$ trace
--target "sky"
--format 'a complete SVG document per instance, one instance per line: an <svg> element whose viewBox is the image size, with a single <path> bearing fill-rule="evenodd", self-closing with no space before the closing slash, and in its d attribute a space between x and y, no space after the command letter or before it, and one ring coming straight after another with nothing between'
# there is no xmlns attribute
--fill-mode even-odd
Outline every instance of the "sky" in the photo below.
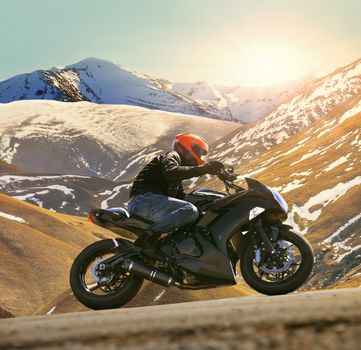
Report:
<svg viewBox="0 0 361 350"><path fill-rule="evenodd" d="M203 80L215 84L253 86L280 83L300 78L312 72L328 72L361 58L361 0L147 0L32 0L0 0L0 52L1 56L0 81L15 75L39 69L69 65L88 57L95 57L108 60L134 70L157 77L179 82Z"/></svg>

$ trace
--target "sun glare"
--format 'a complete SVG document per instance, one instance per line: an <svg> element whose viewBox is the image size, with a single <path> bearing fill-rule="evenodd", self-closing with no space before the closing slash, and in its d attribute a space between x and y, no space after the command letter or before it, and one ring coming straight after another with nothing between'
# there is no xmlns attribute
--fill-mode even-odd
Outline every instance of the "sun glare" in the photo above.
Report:
<svg viewBox="0 0 361 350"><path fill-rule="evenodd" d="M260 45L247 48L243 48L238 52L232 65L234 73L242 85L257 86L276 84L299 78L307 73L306 65L301 63L300 55L297 54L294 49L286 46L268 44L266 45Z"/></svg>

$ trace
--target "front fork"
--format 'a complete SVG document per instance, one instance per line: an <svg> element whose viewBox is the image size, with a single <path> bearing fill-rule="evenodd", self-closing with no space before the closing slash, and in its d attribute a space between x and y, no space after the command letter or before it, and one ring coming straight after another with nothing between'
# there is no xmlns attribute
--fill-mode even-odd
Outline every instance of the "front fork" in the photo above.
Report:
<svg viewBox="0 0 361 350"><path fill-rule="evenodd" d="M273 242L277 241L279 232L279 228L271 226L271 238L267 235L263 227L262 221L260 220L254 224L254 228L258 235L261 240L262 243L261 243L263 247L261 249L271 254L275 254L275 249L272 243L273 240Z"/></svg>

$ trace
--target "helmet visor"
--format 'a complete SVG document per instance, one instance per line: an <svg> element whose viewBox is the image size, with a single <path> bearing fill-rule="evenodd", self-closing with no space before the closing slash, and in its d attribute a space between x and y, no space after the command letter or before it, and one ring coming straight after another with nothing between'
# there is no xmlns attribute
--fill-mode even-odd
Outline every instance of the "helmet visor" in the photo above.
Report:
<svg viewBox="0 0 361 350"><path fill-rule="evenodd" d="M199 158L202 160L203 164L208 162L208 154L204 155Z"/></svg>
<svg viewBox="0 0 361 350"><path fill-rule="evenodd" d="M197 144L193 142L191 146L192 147L192 151L200 158L200 157L208 154L208 150L203 148Z"/></svg>
<svg viewBox="0 0 361 350"><path fill-rule="evenodd" d="M197 161L198 165L204 164L208 159L208 150L193 142L191 146L194 153L198 158L199 160ZM201 163L199 162L200 160L201 162Z"/></svg>

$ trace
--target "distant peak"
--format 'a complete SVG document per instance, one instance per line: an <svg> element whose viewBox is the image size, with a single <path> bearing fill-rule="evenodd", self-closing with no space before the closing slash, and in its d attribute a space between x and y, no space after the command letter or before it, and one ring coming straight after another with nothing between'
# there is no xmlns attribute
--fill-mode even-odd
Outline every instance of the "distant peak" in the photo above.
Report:
<svg viewBox="0 0 361 350"><path fill-rule="evenodd" d="M84 59L74 64L66 66L65 68L80 68L89 67L93 68L112 67L116 67L122 69L117 65L110 61L93 57L89 57L89 58Z"/></svg>

